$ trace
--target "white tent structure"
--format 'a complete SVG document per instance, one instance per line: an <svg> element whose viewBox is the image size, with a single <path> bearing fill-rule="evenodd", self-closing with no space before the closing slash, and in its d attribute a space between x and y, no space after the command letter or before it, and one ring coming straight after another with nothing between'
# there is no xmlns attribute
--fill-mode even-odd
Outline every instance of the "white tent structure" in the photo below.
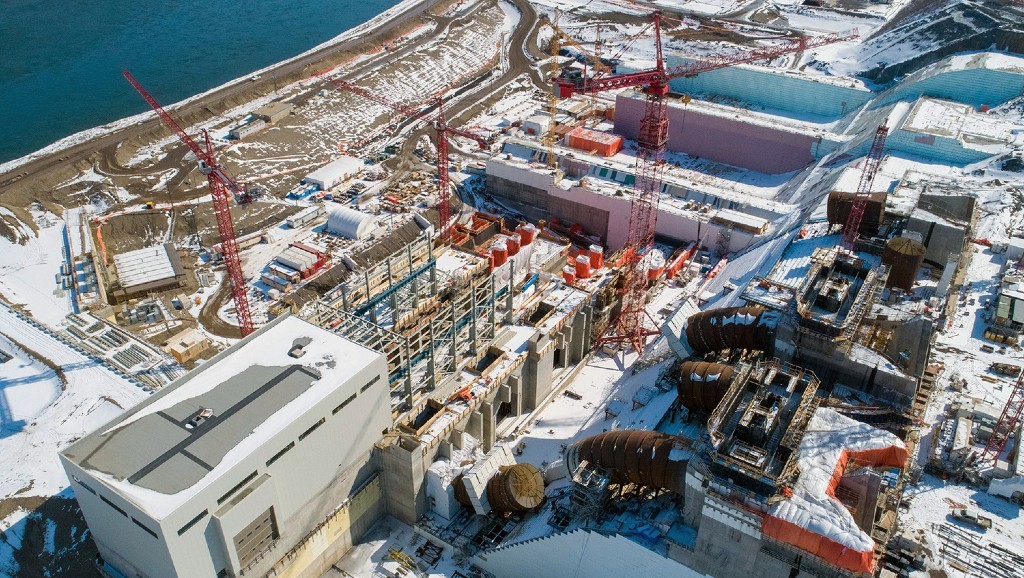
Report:
<svg viewBox="0 0 1024 578"><path fill-rule="evenodd" d="M364 164L360 159L349 156L342 156L319 168L305 177L302 182L306 184L316 185L322 190L326 191L347 180L354 177L363 169Z"/></svg>
<svg viewBox="0 0 1024 578"><path fill-rule="evenodd" d="M365 213L332 203L328 210L327 231L334 234L358 240L364 239L375 231L376 227L373 216Z"/></svg>

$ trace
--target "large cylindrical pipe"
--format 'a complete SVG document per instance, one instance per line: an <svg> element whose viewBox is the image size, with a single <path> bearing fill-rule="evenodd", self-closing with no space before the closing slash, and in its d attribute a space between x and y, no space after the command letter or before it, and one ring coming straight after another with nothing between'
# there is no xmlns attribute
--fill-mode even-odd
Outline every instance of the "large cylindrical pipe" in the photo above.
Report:
<svg viewBox="0 0 1024 578"><path fill-rule="evenodd" d="M760 307L728 307L699 312L689 317L685 330L685 337L694 355L703 355L728 349L744 349L771 352L774 346L774 331L780 317L778 312L766 310Z"/></svg>
<svg viewBox="0 0 1024 578"><path fill-rule="evenodd" d="M658 432L637 430L617 430L588 437L567 447L564 454L565 464L570 475L575 472L581 462L585 461L606 471L614 483L631 483L643 486L667 489L683 495L687 459L674 449L676 437Z"/></svg>
<svg viewBox="0 0 1024 578"><path fill-rule="evenodd" d="M530 463L519 463L514 465L499 467L499 473L489 480L487 486L487 499L493 509L499 512L516 512L532 509L540 505L544 497L544 481L540 471Z"/></svg>
<svg viewBox="0 0 1024 578"><path fill-rule="evenodd" d="M699 361L687 361L682 364L677 384L677 391L680 402L689 410L709 414L716 408L731 384L734 376L735 370L729 365Z"/></svg>

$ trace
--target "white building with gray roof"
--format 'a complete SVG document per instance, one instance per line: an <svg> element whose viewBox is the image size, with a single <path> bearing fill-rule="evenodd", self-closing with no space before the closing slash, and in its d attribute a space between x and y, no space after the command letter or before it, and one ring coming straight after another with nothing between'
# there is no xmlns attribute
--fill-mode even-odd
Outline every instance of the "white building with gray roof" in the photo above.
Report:
<svg viewBox="0 0 1024 578"><path fill-rule="evenodd" d="M113 576L263 576L319 576L383 513L381 482L372 459L373 445L391 424L387 368L384 356L303 320L286 316L278 319L62 451L60 457L108 573Z"/></svg>

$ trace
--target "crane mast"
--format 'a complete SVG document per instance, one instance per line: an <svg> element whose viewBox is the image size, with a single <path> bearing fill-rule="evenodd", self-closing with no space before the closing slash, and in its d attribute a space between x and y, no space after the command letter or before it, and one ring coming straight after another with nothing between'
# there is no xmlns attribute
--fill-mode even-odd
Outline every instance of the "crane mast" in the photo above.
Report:
<svg viewBox="0 0 1024 578"><path fill-rule="evenodd" d="M626 255L625 281L620 312L609 333L598 339L598 345L610 343L629 343L638 353L642 352L647 336L659 334L646 308L648 284L646 261L653 249L665 163L664 159L668 134L667 102L665 98L669 91L669 82L674 79L744 63L766 59L855 38L856 34L831 34L813 38L801 38L779 45L728 55L699 59L681 66L665 68L661 40L661 14L655 13L653 18L656 52L656 65L654 69L637 72L589 78L585 72L565 71L553 80L555 93L560 99L582 93L588 94L631 87L642 87L646 95L646 105L639 132L635 182L631 203L629 230L625 247Z"/></svg>
<svg viewBox="0 0 1024 578"><path fill-rule="evenodd" d="M450 126L445 118L442 97L437 96L429 100L425 110L393 102L369 90L357 86L351 83L335 79L328 79L332 84L341 89L361 96L402 114L407 118L412 118L424 121L431 125L437 132L436 142L437 154L439 227L439 237L442 244L449 244L451 236L450 219L450 179L448 171L448 163L449 139L451 135L457 135L474 140L483 151L488 147L484 137ZM432 109L436 103L437 114L432 116L426 110Z"/></svg>
<svg viewBox="0 0 1024 578"><path fill-rule="evenodd" d="M841 243L843 247L852 251L859 232L863 216L866 210L872 186L884 153L884 146L888 131L888 128L884 122L877 129L863 169L848 217L844 226Z"/></svg>
<svg viewBox="0 0 1024 578"><path fill-rule="evenodd" d="M238 184L217 161L208 132L203 130L205 147L200 147L140 83L134 77L129 71L125 70L121 72L126 79L154 110L162 121L197 157L200 170L208 179L219 235L221 240L222 252L232 291L236 314L242 338L255 331L249 306L245 281L241 266L236 237L230 210L229 199L234 196L240 203L246 198L251 201L246 189Z"/></svg>

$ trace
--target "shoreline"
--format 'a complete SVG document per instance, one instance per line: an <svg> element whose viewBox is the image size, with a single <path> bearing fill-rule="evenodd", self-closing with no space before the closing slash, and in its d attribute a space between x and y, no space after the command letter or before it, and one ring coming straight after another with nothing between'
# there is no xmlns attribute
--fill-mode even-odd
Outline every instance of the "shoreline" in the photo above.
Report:
<svg viewBox="0 0 1024 578"><path fill-rule="evenodd" d="M184 107L227 90L246 86L252 76L270 73L308 57L335 49L347 42L358 41L358 37L383 28L389 23L420 15L435 4L438 0L402 0L395 5L365 22L342 32L336 36L305 51L261 69L255 70L202 92L173 103L162 105L169 111L179 112ZM148 121L159 120L152 109L143 112L70 134L26 155L0 163L0 176L10 177L9 173L31 163L42 161L74 147L83 146L131 127ZM30 178L34 171L29 171L23 178Z"/></svg>

